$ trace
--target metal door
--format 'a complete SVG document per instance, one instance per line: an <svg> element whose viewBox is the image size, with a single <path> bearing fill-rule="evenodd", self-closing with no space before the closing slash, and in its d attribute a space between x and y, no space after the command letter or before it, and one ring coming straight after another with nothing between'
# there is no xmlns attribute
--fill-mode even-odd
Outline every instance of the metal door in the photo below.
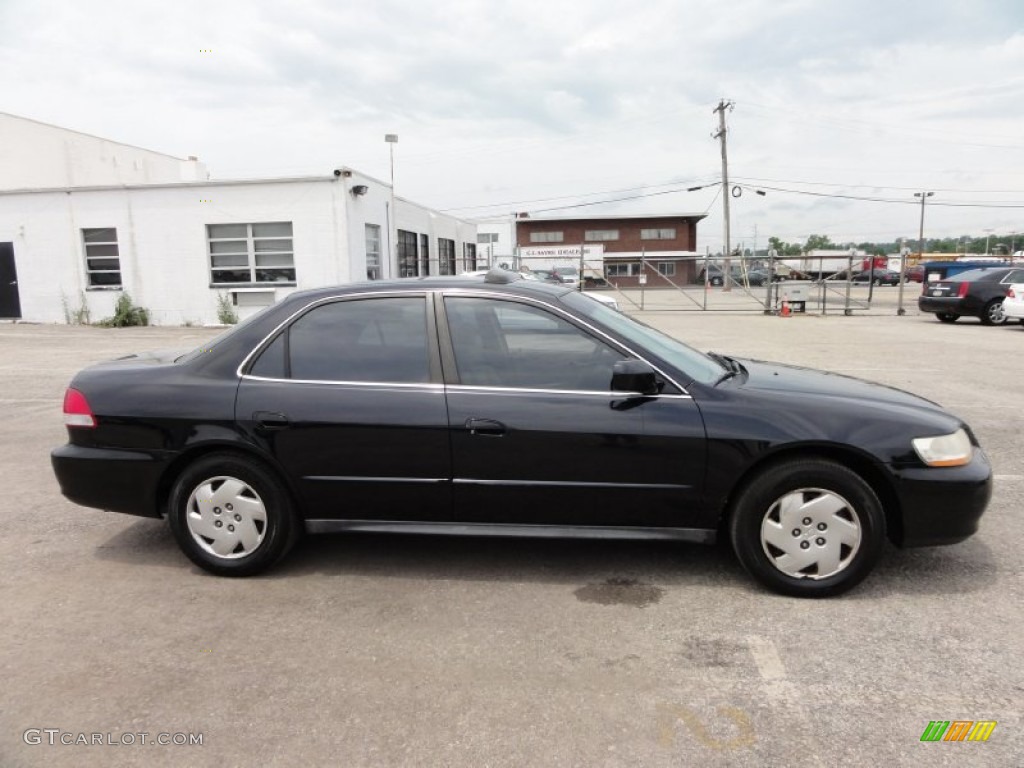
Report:
<svg viewBox="0 0 1024 768"><path fill-rule="evenodd" d="M0 243L0 318L21 318L21 312L16 269L14 258L13 243Z"/></svg>

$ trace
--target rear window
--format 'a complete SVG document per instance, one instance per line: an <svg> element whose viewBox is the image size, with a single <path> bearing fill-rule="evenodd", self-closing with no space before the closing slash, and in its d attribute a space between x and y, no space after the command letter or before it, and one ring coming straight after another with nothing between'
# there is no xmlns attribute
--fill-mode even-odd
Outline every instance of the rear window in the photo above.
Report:
<svg viewBox="0 0 1024 768"><path fill-rule="evenodd" d="M1002 270L980 269L974 269L946 278L949 280L964 282L973 282L988 279L997 280L1006 273Z"/></svg>

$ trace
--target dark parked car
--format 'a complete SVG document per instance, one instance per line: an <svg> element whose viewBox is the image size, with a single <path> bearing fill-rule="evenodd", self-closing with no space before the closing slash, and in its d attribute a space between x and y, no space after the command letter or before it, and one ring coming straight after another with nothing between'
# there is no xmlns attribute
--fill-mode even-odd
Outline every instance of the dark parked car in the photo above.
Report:
<svg viewBox="0 0 1024 768"><path fill-rule="evenodd" d="M905 275L907 282L923 283L925 275L925 266L918 264L907 268Z"/></svg>
<svg viewBox="0 0 1024 768"><path fill-rule="evenodd" d="M977 317L986 325L997 325L1005 323L1007 319L1003 309L1003 301L1011 284L1024 281L1024 267L984 267L958 273L954 276L935 282L925 283L918 301L919 309L924 312L934 313L940 321L950 323L965 315Z"/></svg>
<svg viewBox="0 0 1024 768"><path fill-rule="evenodd" d="M896 286L900 284L900 273L896 271L884 269L875 269L874 271L866 270L855 274L852 278L852 283L872 283L877 286L887 285Z"/></svg>
<svg viewBox="0 0 1024 768"><path fill-rule="evenodd" d="M184 354L133 355L76 374L63 403L69 440L51 456L64 496L85 506L151 517L166 516L180 548L200 567L217 574L242 576L264 571L285 555L300 533L372 531L618 537L708 542L725 534L748 572L773 590L802 597L836 594L860 582L876 564L886 538L906 547L960 542L974 533L991 494L991 468L968 425L939 406L912 394L841 375L697 351L576 291L496 270L485 277L407 279L296 292L200 348Z"/></svg>

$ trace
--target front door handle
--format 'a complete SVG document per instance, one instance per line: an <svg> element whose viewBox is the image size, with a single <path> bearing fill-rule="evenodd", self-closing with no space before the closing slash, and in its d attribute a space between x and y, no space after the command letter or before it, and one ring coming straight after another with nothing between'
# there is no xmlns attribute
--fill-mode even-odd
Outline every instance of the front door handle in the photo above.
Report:
<svg viewBox="0 0 1024 768"><path fill-rule="evenodd" d="M286 429L290 424L290 421L286 415L278 412L260 411L253 412L253 420L259 429L266 431Z"/></svg>
<svg viewBox="0 0 1024 768"><path fill-rule="evenodd" d="M505 434L507 430L504 424L496 420L480 418L468 418L465 422L465 428L469 431L471 435L494 436L500 436Z"/></svg>

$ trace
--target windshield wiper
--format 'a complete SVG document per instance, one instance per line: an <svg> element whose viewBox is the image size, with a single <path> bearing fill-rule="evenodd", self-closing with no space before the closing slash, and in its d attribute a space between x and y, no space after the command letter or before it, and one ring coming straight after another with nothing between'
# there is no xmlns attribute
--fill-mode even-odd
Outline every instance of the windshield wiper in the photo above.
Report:
<svg viewBox="0 0 1024 768"><path fill-rule="evenodd" d="M738 375L744 372L743 366L736 360L730 357L714 352L708 352L708 356L712 358L726 369L724 373L716 380L716 385L728 379Z"/></svg>

